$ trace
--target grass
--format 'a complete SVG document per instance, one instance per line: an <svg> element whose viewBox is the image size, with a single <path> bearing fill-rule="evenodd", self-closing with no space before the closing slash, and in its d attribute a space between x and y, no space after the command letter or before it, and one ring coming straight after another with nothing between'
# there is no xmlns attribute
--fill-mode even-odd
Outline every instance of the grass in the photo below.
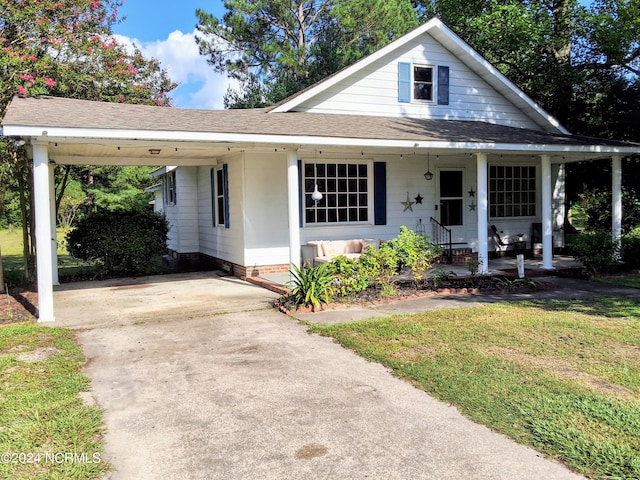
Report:
<svg viewBox="0 0 640 480"><path fill-rule="evenodd" d="M103 432L102 414L98 407L84 405L78 394L89 389L89 380L81 374L84 358L71 329L51 328L26 323L0 327L0 454L8 452L14 456L5 455L0 463L0 478L23 479L92 479L100 477L109 470L109 464L103 458L102 436ZM65 457L66 453L77 457Z"/></svg>
<svg viewBox="0 0 640 480"><path fill-rule="evenodd" d="M598 278L597 281L603 283L617 286L622 287L627 287L636 288L640 289L640 275L626 275L624 276L611 276Z"/></svg>
<svg viewBox="0 0 640 480"><path fill-rule="evenodd" d="M598 478L640 478L640 300L605 298L566 302L562 301L491 305L469 308L437 310L416 315L398 316L348 324L311 327L314 332L333 337L344 346L369 359L387 366L398 376L407 380L445 402L453 404L468 417L565 463L578 472Z"/></svg>

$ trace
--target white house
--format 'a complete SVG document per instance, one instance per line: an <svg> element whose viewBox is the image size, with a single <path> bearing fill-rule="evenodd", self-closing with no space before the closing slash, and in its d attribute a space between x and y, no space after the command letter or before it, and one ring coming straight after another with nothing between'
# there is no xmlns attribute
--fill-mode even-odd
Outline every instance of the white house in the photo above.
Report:
<svg viewBox="0 0 640 480"><path fill-rule="evenodd" d="M4 135L26 139L33 148L35 178L40 321L53 320L52 284L55 280L55 249L52 244L50 173L54 164L117 164L166 165L154 174L162 179L162 208L171 224L169 247L178 256L228 263L240 277L289 270L291 264L301 263L302 246L313 240L364 238L389 239L397 235L402 224L412 228L423 222L427 234L450 230L452 244L466 246L477 253L486 271L489 253L494 247L489 227L495 224L505 239L520 235L529 247L542 247L544 267L553 268L553 245L562 246L564 162L608 158L613 159L614 235L619 235L622 215L620 185L623 157L640 153L640 145L572 135L441 22L434 19L368 57L271 108L250 110L202 111L95 102L47 97L13 99L3 121ZM316 203L311 197L316 185L323 198ZM533 227L537 225L541 238L532 238Z"/></svg>

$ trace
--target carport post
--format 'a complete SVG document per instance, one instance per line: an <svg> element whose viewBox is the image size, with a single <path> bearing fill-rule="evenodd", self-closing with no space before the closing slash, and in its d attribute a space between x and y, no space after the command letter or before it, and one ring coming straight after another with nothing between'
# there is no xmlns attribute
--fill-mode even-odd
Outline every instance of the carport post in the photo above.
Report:
<svg viewBox="0 0 640 480"><path fill-rule="evenodd" d="M298 157L297 150L287 152L288 165L287 170L288 191L289 237L290 264L300 268L301 253L300 236L300 216L299 193L299 178Z"/></svg>
<svg viewBox="0 0 640 480"><path fill-rule="evenodd" d="M53 274L52 233L53 229L52 224L50 183L51 172L49 164L47 144L33 143L33 171L36 236L38 303L38 322L50 322L55 321L53 303Z"/></svg>
<svg viewBox="0 0 640 480"><path fill-rule="evenodd" d="M489 272L488 265L488 174L487 170L488 166L487 154L483 153L477 153L477 202L477 222L479 273L485 274Z"/></svg>

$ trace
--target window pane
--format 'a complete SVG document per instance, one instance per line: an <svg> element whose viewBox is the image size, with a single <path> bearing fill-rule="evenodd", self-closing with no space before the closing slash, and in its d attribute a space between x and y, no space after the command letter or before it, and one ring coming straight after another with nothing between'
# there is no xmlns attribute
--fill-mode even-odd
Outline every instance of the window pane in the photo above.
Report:
<svg viewBox="0 0 640 480"><path fill-rule="evenodd" d="M432 75L433 73L432 68L424 67L414 67L414 81L427 82L432 83Z"/></svg>
<svg viewBox="0 0 640 480"><path fill-rule="evenodd" d="M462 171L440 171L440 197L462 197Z"/></svg>
<svg viewBox="0 0 640 480"><path fill-rule="evenodd" d="M515 165L516 166L490 166L489 171L489 204L489 213L491 217L507 217L534 216L536 199L535 184L535 167Z"/></svg>
<svg viewBox="0 0 640 480"><path fill-rule="evenodd" d="M432 100L432 85L428 84L416 83L414 86L414 98L422 100Z"/></svg>

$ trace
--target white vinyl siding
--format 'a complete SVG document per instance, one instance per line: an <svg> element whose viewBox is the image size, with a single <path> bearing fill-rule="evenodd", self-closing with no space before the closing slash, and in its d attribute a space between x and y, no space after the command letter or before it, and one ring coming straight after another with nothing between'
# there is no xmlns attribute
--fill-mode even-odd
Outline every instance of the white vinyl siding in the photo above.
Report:
<svg viewBox="0 0 640 480"><path fill-rule="evenodd" d="M294 110L320 113L351 114L458 120L473 120L524 128L539 129L537 125L517 108L430 36L426 34L406 45L400 50L379 60L299 106ZM439 105L435 102L418 102L404 103L398 101L398 62L406 62L412 65L449 66L449 105ZM434 67L434 82L438 71Z"/></svg>

